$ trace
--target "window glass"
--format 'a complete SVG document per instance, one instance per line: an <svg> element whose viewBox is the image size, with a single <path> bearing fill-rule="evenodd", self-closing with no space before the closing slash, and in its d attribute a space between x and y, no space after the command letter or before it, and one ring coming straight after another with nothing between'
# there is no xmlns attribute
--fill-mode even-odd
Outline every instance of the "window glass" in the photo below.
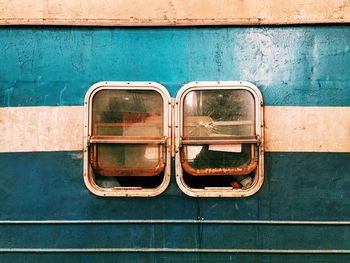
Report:
<svg viewBox="0 0 350 263"><path fill-rule="evenodd" d="M153 144L148 145L140 144L97 144L92 147L92 151L96 151L92 155L93 160L92 161L93 167L96 173L103 176L119 176L148 175L155 175L159 173L159 166L164 164L163 153L163 147Z"/></svg>
<svg viewBox="0 0 350 263"><path fill-rule="evenodd" d="M229 136L254 136L255 132L255 125L254 98L252 94L245 90L226 90L205 90L191 91L187 93L184 99L184 129L183 133L184 137L207 137L218 136L222 137Z"/></svg>
<svg viewBox="0 0 350 263"><path fill-rule="evenodd" d="M159 92L148 90L118 90L117 92L114 90L101 90L94 95L92 105L92 122L93 120L92 134L99 136L154 136L162 136L163 132L163 100Z"/></svg>

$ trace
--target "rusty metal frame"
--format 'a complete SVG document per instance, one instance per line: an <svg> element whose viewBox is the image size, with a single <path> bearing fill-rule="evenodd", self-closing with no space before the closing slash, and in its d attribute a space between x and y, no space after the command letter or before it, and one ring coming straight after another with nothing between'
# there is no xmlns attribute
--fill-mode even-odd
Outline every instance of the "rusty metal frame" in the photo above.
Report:
<svg viewBox="0 0 350 263"><path fill-rule="evenodd" d="M218 176L223 175L246 175L252 172L257 168L258 162L256 158L255 157L255 149L254 144L251 144L251 158L250 162L246 165L242 167L238 167L216 168L194 168L189 164L187 156L187 147L185 146L180 148L181 154L180 153L181 159L181 161L182 167L185 172L190 174L194 176L206 176L211 175L209 176L216 175Z"/></svg>
<svg viewBox="0 0 350 263"><path fill-rule="evenodd" d="M100 167L98 164L98 160L97 147L98 143L93 143L90 147L90 163L94 171L96 171L102 176L135 176L133 175L142 176L155 176L159 174L164 170L166 165L164 155L165 157L165 149L164 144L158 144L159 159L157 165L153 168L135 168L129 167L125 168L125 167L112 168ZM118 143L117 141L112 143ZM142 142L138 144L143 144Z"/></svg>
<svg viewBox="0 0 350 263"><path fill-rule="evenodd" d="M187 137L180 138L180 145L193 144L223 144L248 143L252 143L259 144L260 142L260 138L254 137L246 137L240 136L242 137L234 136L229 136L225 137L191 137L185 138Z"/></svg>
<svg viewBox="0 0 350 263"><path fill-rule="evenodd" d="M170 182L170 168L171 160L172 148L171 139L171 100L170 95L165 87L158 83L152 82L99 82L90 87L86 94L84 102L84 158L83 171L85 184L92 193L99 196L122 197L149 197L158 195L165 191ZM158 92L162 96L163 102L163 136L159 137L139 136L92 136L92 101L95 94L102 90L132 90L150 90ZM101 169L89 161L89 153L90 145L102 144L104 143L111 144L115 143L120 144L156 144L163 145L164 153L159 161L157 166L150 171L148 168L142 170L137 168L125 169L120 169L118 173L123 176L130 173L130 171L139 173L136 176L149 176L164 171L164 177L162 182L157 188L123 187L104 188L97 185L94 179L94 169ZM106 176L111 171L105 170Z"/></svg>
<svg viewBox="0 0 350 263"><path fill-rule="evenodd" d="M177 125L175 131L175 149L176 181L181 190L186 194L193 197L243 197L252 195L258 191L263 184L264 176L264 147L263 124L263 99L260 91L254 84L242 81L203 81L201 82L193 82L185 84L178 92L176 98L176 119L175 121ZM196 90L246 90L253 95L255 102L255 138L242 138L244 137L228 138L223 137L217 138L183 138L183 104L185 96L191 91ZM189 144L228 144L232 143L251 143L258 146L258 154L253 158L251 163L246 167L246 171L240 171L233 167L229 167L227 171L219 168L211 168L205 171L199 171L188 166L188 162L184 161L184 155L183 146ZM232 174L251 171L255 171L255 175L251 187L242 189L235 189L228 187L210 187L202 189L192 188L185 183L183 176L184 169L191 174L202 175L215 175L227 173Z"/></svg>

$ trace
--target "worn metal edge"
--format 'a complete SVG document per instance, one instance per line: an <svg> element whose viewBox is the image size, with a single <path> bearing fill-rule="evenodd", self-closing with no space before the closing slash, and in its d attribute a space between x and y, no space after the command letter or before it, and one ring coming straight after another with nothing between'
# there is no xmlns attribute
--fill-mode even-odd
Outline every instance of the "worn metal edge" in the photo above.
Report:
<svg viewBox="0 0 350 263"><path fill-rule="evenodd" d="M243 25L252 26L283 25L322 24L346 24L350 23L350 19L325 19L321 18L317 19L310 18L283 20L275 20L271 21L269 20L252 18L242 19L236 19L222 20L212 18L214 19L187 19L165 20L157 20L149 19L151 20L115 19L109 19L105 20L101 19L27 19L0 19L0 26L24 26L22 25L31 26L102 26L110 27L117 26L137 27L158 26L217 26L245 26Z"/></svg>

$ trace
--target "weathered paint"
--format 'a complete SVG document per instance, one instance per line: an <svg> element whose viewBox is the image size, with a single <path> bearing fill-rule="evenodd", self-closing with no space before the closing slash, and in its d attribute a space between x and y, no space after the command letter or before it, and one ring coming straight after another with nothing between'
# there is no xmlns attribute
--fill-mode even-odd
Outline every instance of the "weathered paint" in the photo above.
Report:
<svg viewBox="0 0 350 263"><path fill-rule="evenodd" d="M126 81L155 81L165 85L173 97L184 83L199 80L244 80L256 84L262 92L265 105L291 106L350 106L350 27L345 25L337 26L259 27L185 28L102 28L28 27L24 28L12 27L0 27L0 55L2 66L0 70L0 107L31 106L83 105L85 93L92 84L103 80Z"/></svg>
<svg viewBox="0 0 350 263"><path fill-rule="evenodd" d="M280 107L265 107L265 139L266 151L283 152L350 152L350 107Z"/></svg>
<svg viewBox="0 0 350 263"><path fill-rule="evenodd" d="M269 152L350 152L350 107L311 107L289 106L265 106L265 150ZM26 152L49 151L78 151L83 149L83 106L56 106L42 107L4 107L0 108L0 128L1 132L0 141L0 152Z"/></svg>
<svg viewBox="0 0 350 263"><path fill-rule="evenodd" d="M334 0L296 0L287 2L275 0L269 1L243 0L223 0L219 1L205 0L172 0L168 1L158 0L150 0L146 1L140 0L127 1L119 0L107 0L102 2L97 0L63 0L59 1L51 0L32 0L24 2L20 0L3 0L0 4L0 25L86 25L113 26L184 25L213 25L262 24L289 24L312 23L345 23L350 22L350 1Z"/></svg>
<svg viewBox="0 0 350 263"><path fill-rule="evenodd" d="M277 249L319 251L341 250L350 251L350 234L348 224L335 224L341 221L349 222L350 190L350 154L348 150L341 152L283 152L266 152L265 157L265 181L260 191L248 198L191 198L182 193L175 183L175 171L171 170L172 181L169 187L162 195L152 198L104 198L91 195L83 183L81 150L55 152L16 152L0 154L0 221L0 249L15 248L81 249L88 248L182 248ZM324 131L337 137L344 136L347 147L346 125L350 100L350 30L348 25L332 26L191 28L124 28L4 27L0 29L0 104L4 108L31 112L31 106L77 106L77 116L72 118L72 125L82 117L79 113L86 91L93 83L103 80L153 80L164 84L174 97L183 83L195 80L246 80L255 83L263 93L267 114L266 132L272 134L274 119L288 114L292 124L284 124L286 132L293 133L293 129L305 124L305 137L314 130L306 119L311 117L321 121L333 121ZM0 261L91 261L101 262L117 260L185 262L226 261L230 260L259 262L350 261L349 255L317 254L265 254L156 252L140 253L68 253L60 253L0 253ZM147 219L173 219L196 220L193 224L172 223L166 224L149 223L125 224L49 224L40 220L110 220ZM331 221L328 225L284 224L200 224L201 220L284 220ZM39 220L38 224L6 224L12 220ZM332 148L333 142L330 136L330 151L343 151L342 145ZM288 141L288 136L280 135L279 140ZM343 127L345 134L336 131L336 127ZM294 141L299 141L293 134L289 134ZM320 114L331 116L330 120Z"/></svg>
<svg viewBox="0 0 350 263"><path fill-rule="evenodd" d="M244 220L330 220L349 221L350 188L350 170L349 153L266 153L265 160L265 173L266 177L262 188L254 196L247 198L191 198L182 193L176 184L174 175L170 186L161 196L150 198L109 198L97 197L90 193L84 184L82 176L82 152L39 152L35 153L0 153L1 183L1 207L0 220L71 220L146 219L167 219Z"/></svg>
<svg viewBox="0 0 350 263"><path fill-rule="evenodd" d="M0 108L0 126L1 134L0 138L1 152L11 152L60 151L83 150L83 108L78 106L66 107L32 107L18 108L14 107L4 108Z"/></svg>
<svg viewBox="0 0 350 263"><path fill-rule="evenodd" d="M55 152L51 153L0 153L1 185L1 220L97 220L144 219L241 220L337 220L344 221L349 220L348 208L350 204L350 176L346 176L350 170L349 153L266 153L265 164L267 177L261 190L251 198L237 199L198 199L185 196L176 186L174 181L163 195L153 198L131 198L127 199L99 198L89 194L82 181L81 174L82 165L81 154L76 152ZM306 225L212 224L145 224L141 222L128 224L58 224L0 224L1 236L1 248L154 248L184 248L289 249L349 249L350 232L348 225ZM198 260L205 255L191 254L189 258ZM152 253L155 259L159 259L160 253ZM102 253L99 262L105 257ZM151 257L146 254L143 258Z"/></svg>

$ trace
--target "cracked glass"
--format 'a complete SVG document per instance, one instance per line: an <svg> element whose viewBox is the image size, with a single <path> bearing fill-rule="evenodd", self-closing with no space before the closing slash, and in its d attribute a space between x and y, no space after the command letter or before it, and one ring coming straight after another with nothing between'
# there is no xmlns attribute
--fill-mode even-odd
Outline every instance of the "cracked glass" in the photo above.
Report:
<svg viewBox="0 0 350 263"><path fill-rule="evenodd" d="M190 91L184 99L184 129L183 134L185 138L190 137L209 137L248 136L255 136L255 104L254 97L248 90L200 90L198 91Z"/></svg>

